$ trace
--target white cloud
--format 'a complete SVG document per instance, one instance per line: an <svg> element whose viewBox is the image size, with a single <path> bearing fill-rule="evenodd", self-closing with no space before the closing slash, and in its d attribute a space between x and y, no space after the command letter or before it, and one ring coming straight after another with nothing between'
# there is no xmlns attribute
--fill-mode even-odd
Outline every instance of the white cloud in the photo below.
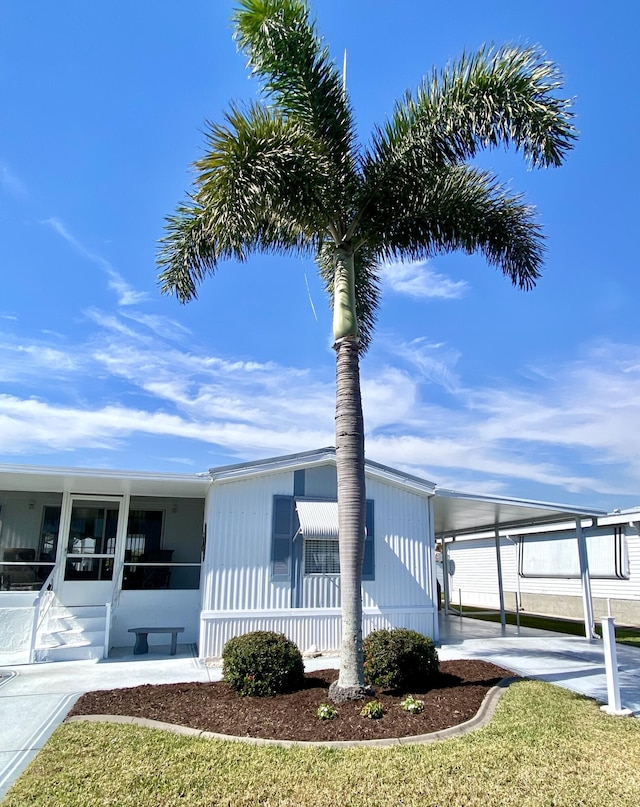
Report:
<svg viewBox="0 0 640 807"><path fill-rule="evenodd" d="M53 370L59 378L68 373L79 369L80 359L68 351L43 342L33 342L26 344L14 340L10 335L2 334L2 343L0 347L0 380L5 383L21 381L37 380Z"/></svg>
<svg viewBox="0 0 640 807"><path fill-rule="evenodd" d="M0 395L0 440L5 455L19 455L30 452L74 451L80 449L115 449L126 439L134 435L151 435L161 437L178 437L222 447L233 453L260 455L263 451L276 452L293 452L306 445L319 446L327 443L327 432L301 428L291 423L281 430L264 428L248 423L188 419L178 415L119 406L107 406L93 409L51 404L37 399L21 399L14 396Z"/></svg>
<svg viewBox="0 0 640 807"><path fill-rule="evenodd" d="M92 252L83 245L76 237L72 235L63 222L53 217L42 222L49 226L79 253L88 260L96 264L107 274L109 288L116 293L119 306L128 306L135 305L148 299L148 293L134 290L130 285L113 267L106 259Z"/></svg>
<svg viewBox="0 0 640 807"><path fill-rule="evenodd" d="M396 359L400 359L408 364L414 372L417 370L421 379L437 384L452 392L460 389L461 384L454 368L460 357L460 352L443 343L431 342L424 338L418 338L407 342L389 335L384 335L379 341L381 347Z"/></svg>
<svg viewBox="0 0 640 807"><path fill-rule="evenodd" d="M388 263L383 265L380 272L383 285L393 292L421 299L429 298L438 299L457 299L461 297L467 292L468 284L464 281L455 281L431 269L426 261L402 262Z"/></svg>
<svg viewBox="0 0 640 807"><path fill-rule="evenodd" d="M421 340L401 344L380 339L363 364L362 385L368 456L449 487L561 501L569 491L591 504L594 493L612 496L612 506L625 506L618 497L635 496L640 487L640 429L640 347L598 344L581 359L559 365L528 368L522 375L479 388L469 389L453 371L459 354L445 345ZM6 456L60 451L121 450L141 435L187 439L220 454L251 458L332 444L335 395L332 364L309 370L270 362L238 360L213 354L190 341L183 348L181 331L175 340L170 320L111 315L95 310L88 312L88 321L96 325L80 345L65 344L56 336L29 343L4 335L0 342L1 381L24 385L26 398L14 391L0 400L0 443ZM544 495L529 493L533 485L544 489ZM168 449L184 456L184 446Z"/></svg>

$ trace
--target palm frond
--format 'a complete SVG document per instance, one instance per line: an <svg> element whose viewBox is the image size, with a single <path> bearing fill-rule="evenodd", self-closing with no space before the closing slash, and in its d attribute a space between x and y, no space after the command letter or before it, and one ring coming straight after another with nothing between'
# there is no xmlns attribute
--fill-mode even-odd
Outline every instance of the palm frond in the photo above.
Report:
<svg viewBox="0 0 640 807"><path fill-rule="evenodd" d="M367 209L362 221L362 231L371 233L367 244L387 260L402 259L422 259L457 250L470 254L481 252L489 263L497 267L519 288L528 289L533 287L540 275L544 250L544 242L541 229L535 218L535 209L523 203L521 196L511 193L491 174L469 166L441 166L427 177L411 175L394 178Z"/></svg>
<svg viewBox="0 0 640 807"><path fill-rule="evenodd" d="M215 241L208 237L207 228L207 213L202 207L193 203L180 205L174 215L166 218L165 235L160 241L160 247L157 257L157 264L162 270L157 277L161 293L176 296L180 302L184 303L197 298L197 288L208 274L214 274L218 258Z"/></svg>
<svg viewBox="0 0 640 807"><path fill-rule="evenodd" d="M379 263L375 254L367 245L363 245L355 253L355 277L356 311L359 331L360 353L364 354L371 343L376 323L380 297L380 288L378 270ZM320 275L325 283L325 287L332 305L334 297L335 264L336 250L335 245L330 242L323 242L316 256L316 261Z"/></svg>
<svg viewBox="0 0 640 807"><path fill-rule="evenodd" d="M435 71L422 83L415 96L409 93L398 103L391 119L375 131L372 149L365 157L365 172L383 177L386 167L398 160L403 160L408 151L427 163L463 162L474 157L482 149L512 145L523 154L533 167L560 166L578 135L572 124L571 100L559 99L555 93L563 87L559 69L536 47L522 49L508 46L496 50L484 48L474 55L466 55L439 73Z"/></svg>
<svg viewBox="0 0 640 807"><path fill-rule="evenodd" d="M352 112L343 87L341 76L316 30L315 20L311 20L308 5L304 0L240 0L234 18L238 46L247 55L249 66L262 83L265 90L285 116L296 118L324 148L337 172L338 189L354 177L353 148L355 137Z"/></svg>
<svg viewBox="0 0 640 807"><path fill-rule="evenodd" d="M295 120L285 118L260 105L254 104L245 113L233 105L224 124L209 124L206 155L194 164L196 171L195 187L198 201L216 214L217 228L228 230L227 238L236 231L243 241L252 241L264 227L269 237L261 240L260 248L271 248L269 242L281 230L285 232L294 228L302 238L313 239L326 228L329 218L327 212L331 181L331 167L323 155L317 153L316 144Z"/></svg>
<svg viewBox="0 0 640 807"><path fill-rule="evenodd" d="M206 155L195 163L194 189L187 204L179 206L175 215L168 218L158 257L160 288L166 293L175 293L183 302L196 296L196 289L206 276L214 272L218 261L224 259L244 260L251 251L315 252L319 236L328 226L325 211L329 169L325 157L314 154L314 144L295 121L286 119L259 105L253 105L245 113L233 106L222 124L209 124Z"/></svg>

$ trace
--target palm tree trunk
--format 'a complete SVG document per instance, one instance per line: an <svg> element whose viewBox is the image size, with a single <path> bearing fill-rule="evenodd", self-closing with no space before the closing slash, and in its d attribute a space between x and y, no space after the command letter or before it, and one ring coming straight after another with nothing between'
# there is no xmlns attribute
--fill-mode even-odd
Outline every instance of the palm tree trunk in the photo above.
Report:
<svg viewBox="0 0 640 807"><path fill-rule="evenodd" d="M361 398L359 364L359 344L357 336L357 322L354 315L352 333L339 335L336 341L336 450L342 626L341 659L339 679L330 688L329 695L335 702L363 698L370 690L365 686L362 641L362 599L361 588L366 516L365 468L364 463L364 427ZM349 285L349 278L343 278L345 282L337 294L342 293L341 303L345 305L344 286ZM353 254L346 267L353 272ZM355 311L355 304L350 307Z"/></svg>

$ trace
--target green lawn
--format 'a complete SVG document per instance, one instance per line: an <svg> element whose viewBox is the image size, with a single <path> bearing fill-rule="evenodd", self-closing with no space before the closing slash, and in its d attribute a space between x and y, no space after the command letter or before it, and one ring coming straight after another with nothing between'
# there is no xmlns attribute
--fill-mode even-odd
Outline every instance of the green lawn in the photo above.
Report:
<svg viewBox="0 0 640 807"><path fill-rule="evenodd" d="M584 625L583 621L548 617L526 613L520 613L520 626L528 627L574 635L584 636ZM616 642L640 647L640 630L632 627L621 627L616 625ZM475 608L471 606L462 606L463 616L496 622L500 622L500 615L499 611L488 612L484 609ZM516 625L516 613L507 610L505 617L508 624ZM596 622L596 631L602 636L600 623Z"/></svg>
<svg viewBox="0 0 640 807"><path fill-rule="evenodd" d="M441 743L380 749L358 748L345 751L250 745L177 736L163 731L113 724L70 723L62 725L3 802L3 807L73 807L129 805L136 807L278 805L301 807L352 805L427 807L532 807L573 805L583 807L636 807L640 802L640 720L607 716L592 701L539 681L525 681L512 685L499 704L494 720L482 730Z"/></svg>

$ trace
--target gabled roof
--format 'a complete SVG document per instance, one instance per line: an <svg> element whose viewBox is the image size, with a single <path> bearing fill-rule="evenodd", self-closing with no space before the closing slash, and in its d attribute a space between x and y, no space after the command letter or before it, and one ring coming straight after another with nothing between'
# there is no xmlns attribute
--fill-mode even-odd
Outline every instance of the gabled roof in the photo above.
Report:
<svg viewBox="0 0 640 807"><path fill-rule="evenodd" d="M320 449L260 460L218 467L211 468L209 474L214 481L224 481L272 473L283 470L296 470L330 464L335 465L336 461L335 447L325 447ZM416 476L402 472L385 465L365 459L365 473L369 476L416 491L423 494L432 495L436 487L434 483Z"/></svg>

